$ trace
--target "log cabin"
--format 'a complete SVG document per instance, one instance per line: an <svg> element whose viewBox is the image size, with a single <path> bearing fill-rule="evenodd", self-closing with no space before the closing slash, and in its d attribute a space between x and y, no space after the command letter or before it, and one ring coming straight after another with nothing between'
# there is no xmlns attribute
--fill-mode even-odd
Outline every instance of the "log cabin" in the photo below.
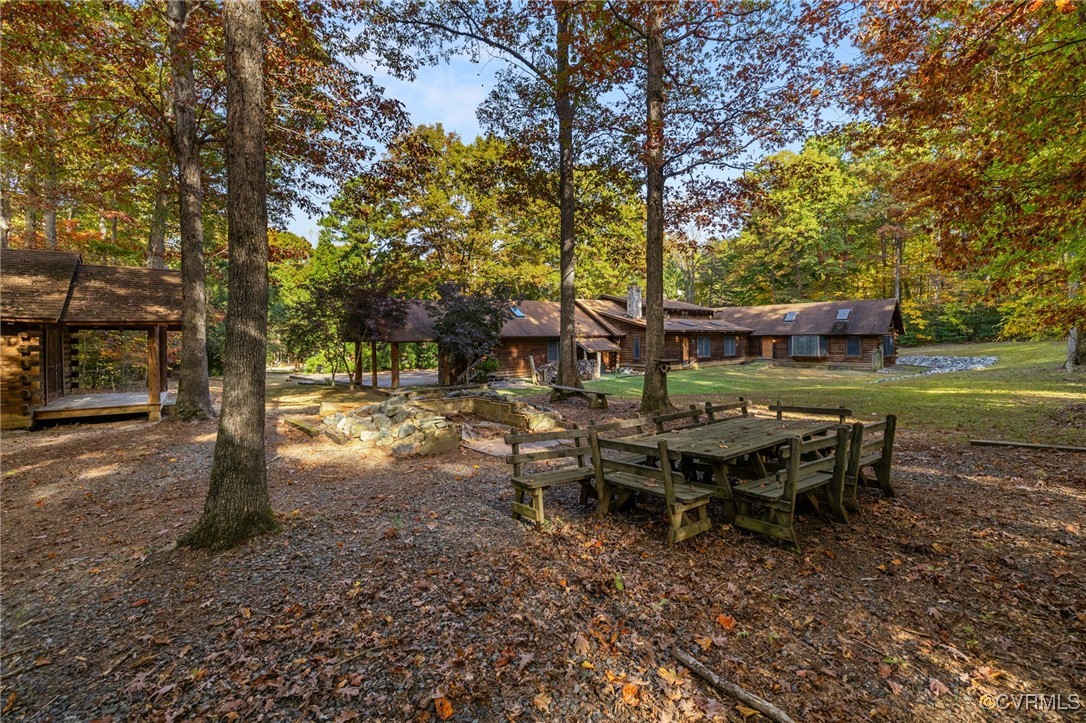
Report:
<svg viewBox="0 0 1086 723"><path fill-rule="evenodd" d="M778 364L815 364L846 368L878 369L896 363L898 335L904 333L902 316L897 300L890 299L852 300L717 308L714 317L720 320L750 328L747 354L753 358L773 361Z"/></svg>
<svg viewBox="0 0 1086 723"><path fill-rule="evenodd" d="M664 358L672 360L673 365L683 368L740 363L748 360L748 336L751 330L743 325L732 323L715 317L714 309L690 303L665 299L663 303L664 311ZM585 300L578 303L594 311L621 334L620 342L622 365L634 368L643 367L645 362L644 338L646 333L645 306L638 285L629 285L626 297L605 294L597 300Z"/></svg>
<svg viewBox="0 0 1086 723"><path fill-rule="evenodd" d="M79 253L56 251L0 249L0 429L28 428L44 420L146 413L151 420L157 420L172 403L166 388L166 332L180 329L182 300L180 272L168 270L84 264ZM143 392L87 394L80 390L78 368L78 332L91 329L145 331L147 335L147 390Z"/></svg>

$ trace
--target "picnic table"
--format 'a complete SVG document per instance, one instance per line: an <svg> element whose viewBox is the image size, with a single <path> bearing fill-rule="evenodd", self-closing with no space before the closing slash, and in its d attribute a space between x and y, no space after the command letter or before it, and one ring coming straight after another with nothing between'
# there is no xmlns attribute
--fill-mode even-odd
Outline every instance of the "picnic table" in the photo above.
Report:
<svg viewBox="0 0 1086 723"><path fill-rule="evenodd" d="M744 459L753 465L755 473L760 477L767 477L766 461L768 454L787 444L792 437L808 438L826 433L838 425L835 421L815 420L782 420L747 417L736 417L697 427L654 434L622 438L626 444L644 448L647 456L653 455L660 440L665 440L670 451L680 453L684 463L707 463L712 469L712 485L716 491L715 496L724 501L729 518L734 519L736 510L729 478L729 469Z"/></svg>

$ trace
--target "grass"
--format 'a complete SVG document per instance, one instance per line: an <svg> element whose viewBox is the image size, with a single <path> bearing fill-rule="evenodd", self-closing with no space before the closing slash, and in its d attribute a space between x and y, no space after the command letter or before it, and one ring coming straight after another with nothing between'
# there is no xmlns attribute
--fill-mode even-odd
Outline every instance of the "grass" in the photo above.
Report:
<svg viewBox="0 0 1086 723"><path fill-rule="evenodd" d="M986 370L917 376L918 369L903 369L892 376L910 375L903 379L874 383L886 376L869 372L799 367L778 367L762 362L739 366L721 366L671 372L668 384L672 402L678 406L712 399L720 402L741 396L762 407L779 399L786 404L833 407L843 403L861 419L873 419L889 413L898 414L900 428L939 434L952 441L979 438L1086 445L1082 408L1077 409L1079 428L1071 427L1069 406L1086 404L1086 374L1070 374L1061 369L1066 346L1059 342L1001 342L934 346L902 350L905 355L997 356L999 362ZM343 387L303 386L287 383L285 374L269 373L268 405L283 411L300 411L324 401L359 402L385 398L368 390L352 392ZM585 384L588 388L608 392L618 398L637 399L641 396L642 376L610 376ZM512 396L539 395L545 388L528 386L501 391Z"/></svg>
<svg viewBox="0 0 1086 723"><path fill-rule="evenodd" d="M1067 406L1086 401L1086 375L1065 373L1061 368L1065 346L1058 342L1004 342L935 346L903 350L905 354L969 356L995 356L1000 360L987 370L916 376L916 369L906 370L910 377L874 384L885 375L868 372L796 367L775 367L766 363L676 371L671 374L667 383L673 404L682 405L711 398L718 400L742 396L760 406L782 399L785 404L819 406L847 405L863 420L895 412L903 429L921 429L944 434L959 441L970 437L1086 445L1086 430L1069 425ZM642 376L608 376L585 386L626 398L641 397Z"/></svg>

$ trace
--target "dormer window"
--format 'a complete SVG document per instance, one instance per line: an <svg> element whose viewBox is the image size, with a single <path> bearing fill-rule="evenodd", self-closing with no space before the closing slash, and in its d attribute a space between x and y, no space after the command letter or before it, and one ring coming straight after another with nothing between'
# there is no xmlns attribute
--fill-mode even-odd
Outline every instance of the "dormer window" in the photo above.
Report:
<svg viewBox="0 0 1086 723"><path fill-rule="evenodd" d="M796 318L797 312L793 311L790 311L785 314L784 318L784 322L794 322L795 318Z"/></svg>
<svg viewBox="0 0 1086 723"><path fill-rule="evenodd" d="M511 305L510 310L514 317L519 318L526 318L526 316L522 310L516 305Z"/></svg>
<svg viewBox="0 0 1086 723"><path fill-rule="evenodd" d="M846 308L837 310L836 321L843 321L848 320L851 310L852 309Z"/></svg>

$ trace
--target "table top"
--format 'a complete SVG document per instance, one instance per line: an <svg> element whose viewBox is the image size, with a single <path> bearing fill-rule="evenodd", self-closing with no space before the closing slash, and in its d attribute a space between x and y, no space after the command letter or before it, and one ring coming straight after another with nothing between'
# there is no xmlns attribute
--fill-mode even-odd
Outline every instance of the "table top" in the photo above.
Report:
<svg viewBox="0 0 1086 723"><path fill-rule="evenodd" d="M736 417L722 420L705 426L666 432L655 435L622 438L622 442L643 446L648 450L654 450L660 440L666 441L670 450L701 459L726 461L782 443L794 436L806 437L826 432L837 426L837 421L813 420L782 420L748 417Z"/></svg>

